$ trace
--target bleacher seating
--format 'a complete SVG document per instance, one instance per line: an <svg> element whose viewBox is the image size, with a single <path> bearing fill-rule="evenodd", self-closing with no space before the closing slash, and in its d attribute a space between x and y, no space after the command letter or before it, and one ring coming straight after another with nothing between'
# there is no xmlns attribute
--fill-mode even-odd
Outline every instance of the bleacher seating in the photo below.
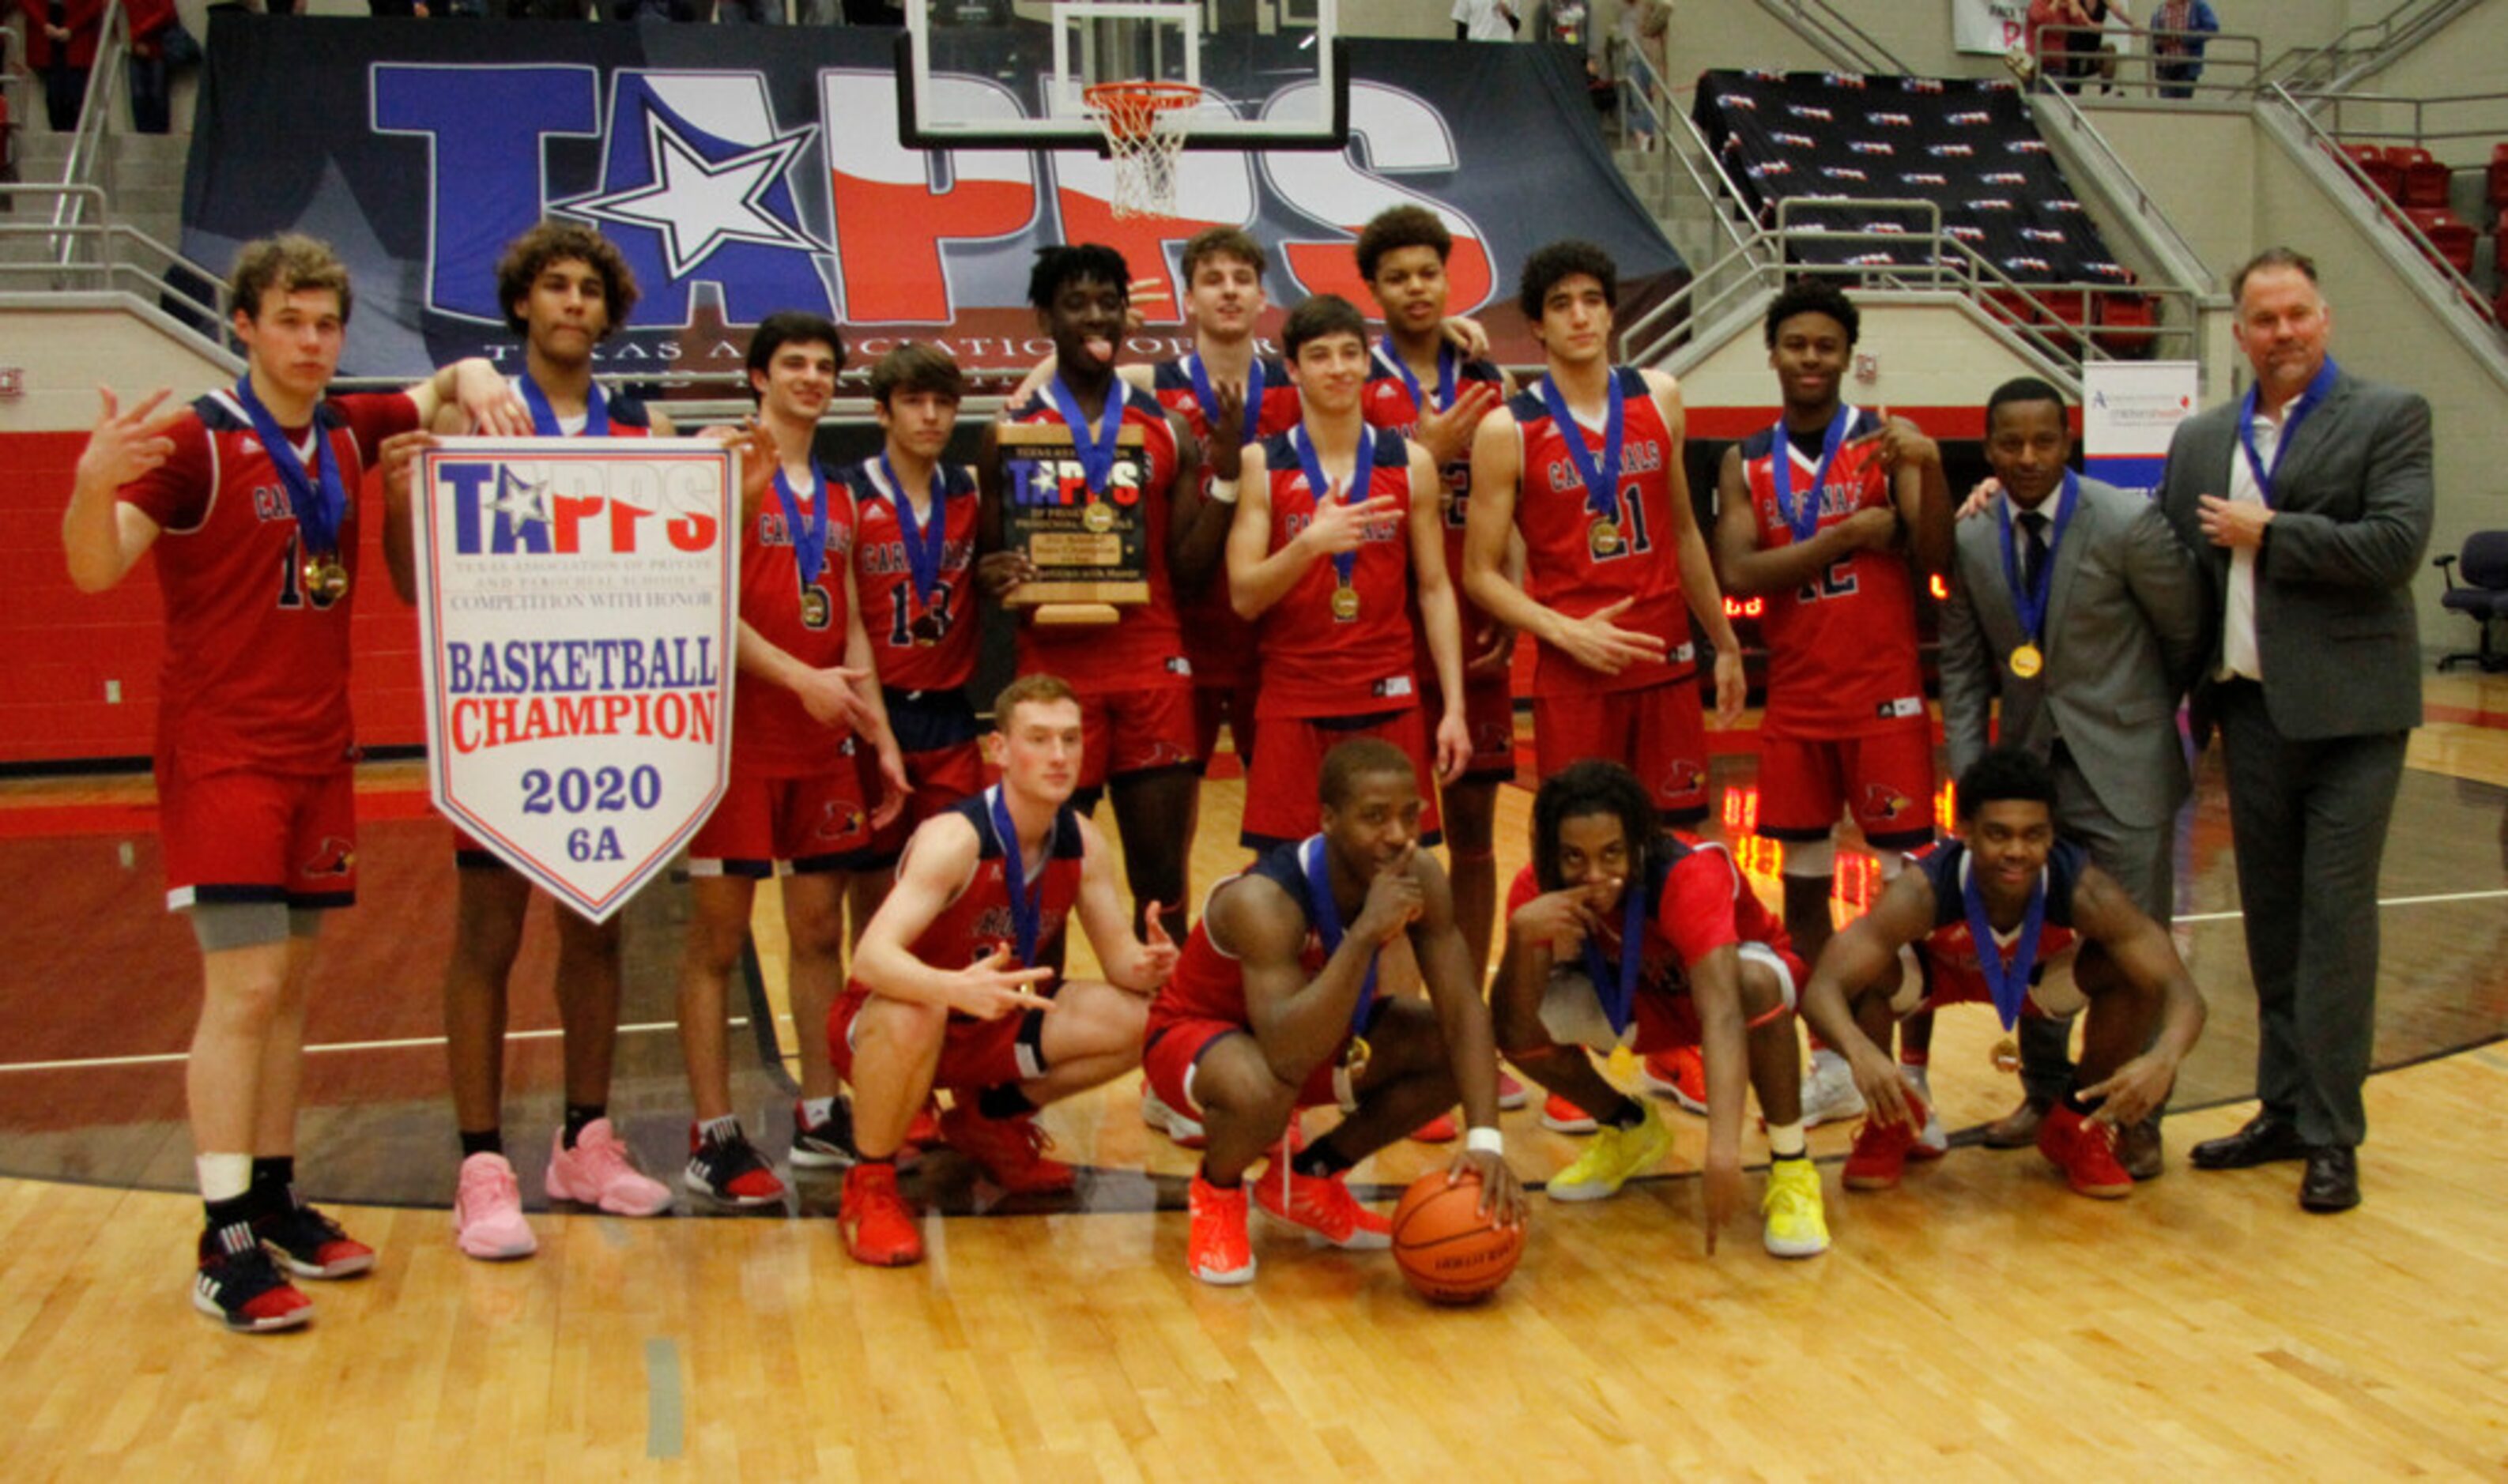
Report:
<svg viewBox="0 0 2508 1484"><path fill-rule="evenodd" d="M2435 208L2407 208L2405 214L2437 250L2439 258L2462 274L2471 275L2479 234L2452 210L2442 206Z"/></svg>
<svg viewBox="0 0 2508 1484"><path fill-rule="evenodd" d="M2373 144L2344 144L2342 150L2368 179L2371 185L2390 199L2401 200L2405 177L2400 166L2390 161L2382 148Z"/></svg>
<svg viewBox="0 0 2508 1484"><path fill-rule="evenodd" d="M2508 142L2502 142L2494 145L2488 168L2487 181L2487 198L2494 212L2508 212Z"/></svg>
<svg viewBox="0 0 2508 1484"><path fill-rule="evenodd" d="M2385 151L2386 159L2399 176L2399 185L2389 193L2408 210L2420 210L2450 207L2450 170L2425 149L2415 146L2392 146Z"/></svg>

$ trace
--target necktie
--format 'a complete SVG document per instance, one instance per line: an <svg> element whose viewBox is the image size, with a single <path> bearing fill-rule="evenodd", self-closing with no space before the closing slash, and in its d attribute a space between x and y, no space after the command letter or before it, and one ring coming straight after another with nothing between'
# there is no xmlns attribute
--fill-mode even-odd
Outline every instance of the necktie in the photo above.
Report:
<svg viewBox="0 0 2508 1484"><path fill-rule="evenodd" d="M2047 556L2046 537L2047 518L2043 513L2029 512L2016 517L2023 532L2022 568L2021 578L2024 584L2035 588Z"/></svg>

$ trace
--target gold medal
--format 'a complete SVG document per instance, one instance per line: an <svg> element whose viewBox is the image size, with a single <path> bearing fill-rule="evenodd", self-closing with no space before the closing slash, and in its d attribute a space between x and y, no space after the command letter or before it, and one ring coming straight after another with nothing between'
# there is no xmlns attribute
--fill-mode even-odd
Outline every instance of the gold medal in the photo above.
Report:
<svg viewBox="0 0 2508 1484"><path fill-rule="evenodd" d="M813 631L828 628L831 617L831 602L828 593L824 588L814 585L803 589L800 598L801 619L805 627Z"/></svg>
<svg viewBox="0 0 2508 1484"><path fill-rule="evenodd" d="M1617 555L1621 546L1621 537L1618 525L1615 522L1605 519L1596 521L1589 528L1589 542L1592 553L1596 558L1607 558Z"/></svg>
<svg viewBox="0 0 2508 1484"><path fill-rule="evenodd" d="M1346 1045L1342 1063L1343 1068L1350 1080L1355 1081L1363 1072L1372 1055L1372 1050L1366 1037L1353 1035Z"/></svg>
<svg viewBox="0 0 2508 1484"><path fill-rule="evenodd" d="M1353 587L1340 586L1334 590L1330 602L1332 612L1337 621L1346 622L1354 621L1360 614L1360 599Z"/></svg>
<svg viewBox="0 0 2508 1484"><path fill-rule="evenodd" d="M2019 1046L2012 1036L2005 1036L1997 1041L1991 1049L1990 1058L1997 1070L2008 1074L2019 1071L2021 1064Z"/></svg>
<svg viewBox="0 0 2508 1484"><path fill-rule="evenodd" d="M326 606L345 597L350 587L350 578L345 564L335 556L317 556L307 561L302 568L305 590L318 603Z"/></svg>
<svg viewBox="0 0 2508 1484"><path fill-rule="evenodd" d="M2010 652L2008 663L2011 673L2022 679L2034 678L2043 670L2045 662L2042 652L2034 643L2025 642Z"/></svg>
<svg viewBox="0 0 2508 1484"><path fill-rule="evenodd" d="M1084 509L1082 523L1087 529L1093 533L1104 533L1112 530L1117 523L1117 516L1111 505L1102 501L1091 501Z"/></svg>

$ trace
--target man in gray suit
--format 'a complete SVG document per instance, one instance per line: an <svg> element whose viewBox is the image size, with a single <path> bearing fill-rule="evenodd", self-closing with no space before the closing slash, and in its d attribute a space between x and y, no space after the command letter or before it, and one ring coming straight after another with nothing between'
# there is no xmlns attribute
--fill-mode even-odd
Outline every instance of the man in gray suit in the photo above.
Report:
<svg viewBox="0 0 2508 1484"><path fill-rule="evenodd" d="M1955 776L1987 751L1991 703L2001 697L2001 739L2048 764L2057 785L2055 819L2155 922L2168 923L2173 901L2171 824L2192 784L2174 718L2177 703L2199 664L2204 616L2195 566L2155 503L2069 470L2072 443L2062 393L2043 380L2023 378L1999 386L1987 404L1985 452L2002 491L1979 516L1959 523L1955 576L1940 627L1940 695L1950 769ZM1986 1132L1991 1145L2016 1148L2035 1142L2040 1120L2070 1085L2069 1017L2027 1017L2017 1032L2025 1101ZM2160 1155L2156 1118L2123 1131L2119 1158L2138 1179L2158 1174Z"/></svg>
<svg viewBox="0 0 2508 1484"><path fill-rule="evenodd" d="M2433 511L2431 413L2423 397L2342 374L2326 352L2332 318L2308 257L2277 247L2249 262L2234 277L2235 334L2256 378L2243 404L2212 409L2182 423L2173 439L2160 503L2205 577L2208 664L2193 700L2198 741L2214 719L2222 731L2249 961L2259 999L2258 1114L2236 1134L2194 1146L2197 1169L2231 1169L2304 1157L2300 1204L2311 1212L2346 1211L2360 1201L2354 1149L2366 1134L2361 1090L2371 1059L2379 952L2378 876L2410 730L2422 718L2416 619L2409 585L2428 543Z"/></svg>

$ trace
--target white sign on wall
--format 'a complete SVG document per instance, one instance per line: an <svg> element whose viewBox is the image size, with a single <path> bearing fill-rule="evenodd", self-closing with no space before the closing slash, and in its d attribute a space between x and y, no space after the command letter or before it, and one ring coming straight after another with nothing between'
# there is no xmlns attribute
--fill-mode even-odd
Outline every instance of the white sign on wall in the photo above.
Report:
<svg viewBox="0 0 2508 1484"><path fill-rule="evenodd" d="M2196 362L2135 362L2092 361L2084 366L2083 450L2088 473L2119 488L2147 490L2157 488L2176 427L2197 409L2199 376Z"/></svg>
<svg viewBox="0 0 2508 1484"><path fill-rule="evenodd" d="M2015 46L2024 45L2027 0L1953 0L1950 6L1956 50L1964 54L2004 54Z"/></svg>
<svg viewBox="0 0 2508 1484"><path fill-rule="evenodd" d="M668 861L719 803L726 778L738 614L736 476L733 454L712 442L688 439L451 439L424 452L419 465L416 538L431 793L436 807L483 847L593 922L609 918Z"/></svg>

